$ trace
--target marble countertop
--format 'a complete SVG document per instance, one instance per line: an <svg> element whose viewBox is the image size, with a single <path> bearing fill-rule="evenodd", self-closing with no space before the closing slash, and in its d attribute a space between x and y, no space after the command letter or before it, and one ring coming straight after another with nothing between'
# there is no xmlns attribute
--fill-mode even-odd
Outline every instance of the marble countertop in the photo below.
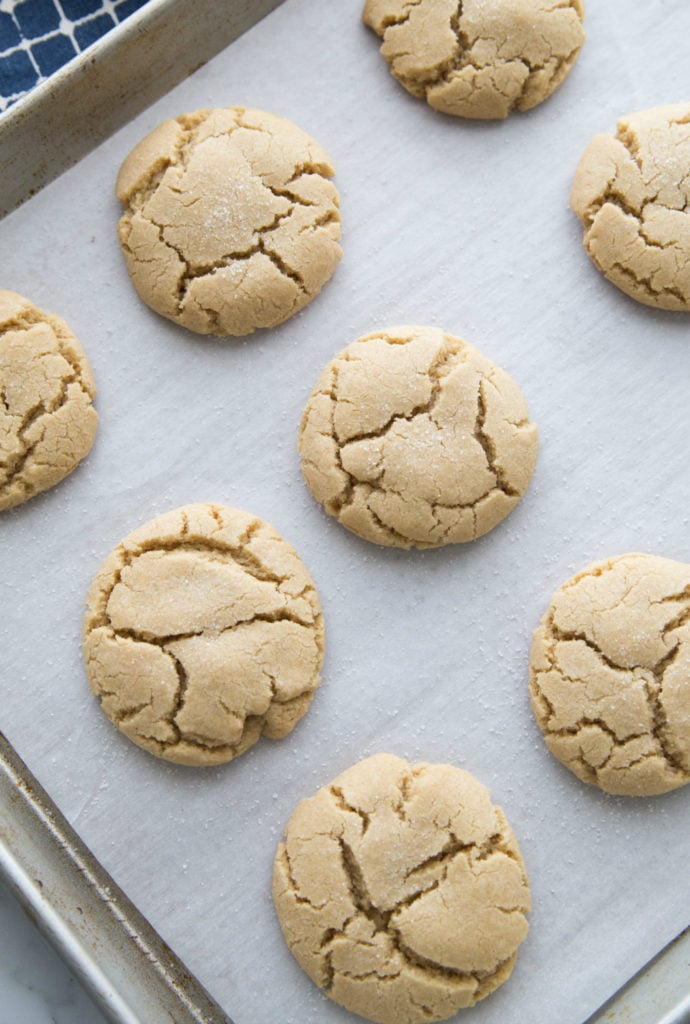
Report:
<svg viewBox="0 0 690 1024"><path fill-rule="evenodd" d="M106 1020L62 960L29 919L9 889L0 882L0 1024L106 1024Z"/></svg>

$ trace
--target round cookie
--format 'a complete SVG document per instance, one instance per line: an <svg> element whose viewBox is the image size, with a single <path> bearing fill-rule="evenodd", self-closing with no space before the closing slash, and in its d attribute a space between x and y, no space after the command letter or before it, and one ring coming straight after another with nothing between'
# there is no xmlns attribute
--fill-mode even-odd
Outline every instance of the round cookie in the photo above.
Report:
<svg viewBox="0 0 690 1024"><path fill-rule="evenodd" d="M238 757L264 735L274 740L288 734L307 710L319 681L324 635L321 607L314 584L296 552L268 524L242 511L210 503L181 507L153 519L126 537L107 557L90 588L84 622L83 649L89 683L111 721L137 745L169 761L195 766L216 765Z"/></svg>
<svg viewBox="0 0 690 1024"><path fill-rule="evenodd" d="M455 0L366 0L362 20L383 38L381 50L393 74L410 93L425 100L437 111L466 118L503 119L513 110L527 111L549 97L568 75L583 44L583 4L578 0L555 4L549 0L465 0L460 4Z"/></svg>
<svg viewBox="0 0 690 1024"><path fill-rule="evenodd" d="M333 273L341 256L339 198L330 177L335 173L326 153L313 139L289 121L258 110L234 107L201 110L165 121L139 143L122 163L115 190L125 209L117 231L132 281L142 300L160 314L197 333L239 336L282 323L310 303Z"/></svg>
<svg viewBox="0 0 690 1024"><path fill-rule="evenodd" d="M274 862L273 897L280 924L289 948L306 974L336 1002L378 1024L415 1024L446 1019L488 995L509 977L528 929L525 913L530 909L529 885L518 844L500 808L492 805L488 790L467 772L449 765L410 764L396 756L381 754L363 760L298 805L290 819Z"/></svg>
<svg viewBox="0 0 690 1024"><path fill-rule="evenodd" d="M40 311L27 299L11 291L0 290L0 510L10 508L53 486L70 474L91 449L96 435L98 416L93 406L96 390L89 362L80 344L66 323L60 317Z"/></svg>
<svg viewBox="0 0 690 1024"><path fill-rule="evenodd" d="M512 510L525 492L534 471L538 446L537 428L529 419L524 397L511 378L463 340L431 327L399 326L372 333L350 344L326 367L309 399L302 418L298 445L305 479L315 498L349 530L372 542L390 546L425 548L473 540L490 530Z"/></svg>
<svg viewBox="0 0 690 1024"><path fill-rule="evenodd" d="M582 780L617 795L648 796L666 792L690 782L690 565L646 554L629 554L588 566L555 592L548 610L534 634L530 663L531 706L551 752Z"/></svg>
<svg viewBox="0 0 690 1024"><path fill-rule="evenodd" d="M584 228L584 246L592 260L607 279L629 296L645 305L675 311L690 311L690 102L636 113L618 120L616 134L602 134L595 136L583 153L576 171L570 199L571 206Z"/></svg>

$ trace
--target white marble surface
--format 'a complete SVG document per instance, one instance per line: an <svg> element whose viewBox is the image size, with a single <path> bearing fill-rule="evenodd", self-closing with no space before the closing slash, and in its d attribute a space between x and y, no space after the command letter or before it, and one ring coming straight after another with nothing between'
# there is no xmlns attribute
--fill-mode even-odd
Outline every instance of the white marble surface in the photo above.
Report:
<svg viewBox="0 0 690 1024"><path fill-rule="evenodd" d="M9 889L0 882L0 1024L106 1024L106 1019L99 1011L65 964L29 919Z"/></svg>

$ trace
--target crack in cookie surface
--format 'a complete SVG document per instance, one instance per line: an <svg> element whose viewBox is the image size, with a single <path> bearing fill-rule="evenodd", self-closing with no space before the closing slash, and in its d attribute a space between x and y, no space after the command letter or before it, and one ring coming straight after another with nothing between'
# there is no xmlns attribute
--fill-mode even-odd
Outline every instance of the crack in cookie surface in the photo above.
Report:
<svg viewBox="0 0 690 1024"><path fill-rule="evenodd" d="M619 120L616 135L597 135L586 149L578 165L571 194L571 207L582 222L584 246L593 262L610 281L631 297L647 305L675 311L690 311L690 107L687 103L637 113Z"/></svg>
<svg viewBox="0 0 690 1024"><path fill-rule="evenodd" d="M70 473L89 452L94 442L98 419L93 404L95 385L86 355L69 327L61 318L41 311L26 299L12 292L0 290L0 510L10 508L55 485Z"/></svg>
<svg viewBox="0 0 690 1024"><path fill-rule="evenodd" d="M339 196L330 179L334 172L326 154L316 142L291 123L263 112L238 107L199 111L162 124L134 149L121 168L116 191L126 208L117 230L132 280L142 299L159 313L199 333L245 335L260 327L277 326L312 300L332 274L341 256Z"/></svg>
<svg viewBox="0 0 690 1024"><path fill-rule="evenodd" d="M398 0L366 0L362 20L383 38L381 50L393 74L410 93L426 100L434 108L445 113L472 118L505 118L512 110L527 110L546 99L563 81L572 67L584 42L582 25L583 7L579 0L556 4L541 0L421 0L415 3Z"/></svg>
<svg viewBox="0 0 690 1024"><path fill-rule="evenodd" d="M525 915L529 909L529 886L517 843L500 809L492 805L487 790L467 773L447 765L413 765L389 755L378 755L359 763L300 805L292 815L275 859L273 892L277 912L287 943L303 969L335 1001L380 1024L413 1024L425 1020L442 1020L483 997L508 978L527 930Z"/></svg>
<svg viewBox="0 0 690 1024"><path fill-rule="evenodd" d="M237 510L215 505L195 505L172 511L141 527L122 542L105 561L90 590L84 624L84 652L89 682L110 719L137 744L166 759L194 765L219 764L240 755L262 735L277 739L287 734L307 710L318 683L323 654L323 617L314 584L296 553L268 524Z"/></svg>
<svg viewBox="0 0 690 1024"><path fill-rule="evenodd" d="M513 380L464 342L435 328L397 326L363 337L344 349L324 371L305 407L298 444L305 478L316 499L347 528L372 542L401 547L427 547L472 540L491 529L512 510L526 490L534 470L538 445L537 428L530 422L523 397Z"/></svg>
<svg viewBox="0 0 690 1024"><path fill-rule="evenodd" d="M530 665L530 690L533 710L550 750L580 778L616 795L654 795L682 786L690 780L690 566L667 559L643 555L627 555L588 567L561 587L534 635Z"/></svg>

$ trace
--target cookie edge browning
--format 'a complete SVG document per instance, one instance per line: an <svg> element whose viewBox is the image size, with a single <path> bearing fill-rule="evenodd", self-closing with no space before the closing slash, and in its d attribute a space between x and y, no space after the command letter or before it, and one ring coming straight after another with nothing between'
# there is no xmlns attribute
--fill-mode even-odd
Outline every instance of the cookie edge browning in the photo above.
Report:
<svg viewBox="0 0 690 1024"><path fill-rule="evenodd" d="M625 159L635 158L622 141L631 128L656 120L682 116L684 120L690 120L690 101L647 108L617 117L615 132L600 132L593 136L583 151L577 163L570 192L569 203L571 209L580 222L582 230L582 245L590 261L607 281L628 297L646 307L671 312L690 312L690 298L683 302L674 294L665 290L655 293L636 280L631 273L620 271L613 273L602 265L589 243L596 216L607 202L605 197L616 176L611 177L610 171L614 162L614 152ZM604 202L595 207L595 201L603 196Z"/></svg>
<svg viewBox="0 0 690 1024"><path fill-rule="evenodd" d="M588 770L578 764L577 760L571 762L564 760L549 741L549 733L543 724L545 717L544 706L545 700L539 691L536 680L537 674L536 665L545 661L545 638L552 635L551 625L554 601L563 590L589 576L600 576L617 563L633 559L650 560L686 565L690 577L690 563L680 563L677 559L636 551L632 551L591 562L566 579L553 591L547 608L532 634L528 667L528 688L531 710L545 744L553 759L582 782L612 797L635 797L644 799L672 792L690 783L690 771L685 779L671 779L651 787L630 782L625 771L621 777L621 785L609 786L599 780L594 765Z"/></svg>
<svg viewBox="0 0 690 1024"><path fill-rule="evenodd" d="M377 764L413 774L429 769L448 769L459 776L479 794L495 817L499 826L500 849L516 862L524 890L524 905L518 907L524 927L524 933L507 959L497 963L494 971L479 978L467 975L474 982L472 995L460 996L462 986L457 988L454 999L448 994L449 1009L433 1016L426 1013L404 1017L406 1024L421 1024L425 1021L444 1021L455 1015L460 1009L475 1005L507 981L515 967L520 947L526 938L529 927L526 915L532 910L529 878L517 838L501 807L493 802L488 787L468 771L451 764L423 762L412 763L394 754L380 753L365 758L351 766L307 797L300 800L294 808L284 828L284 834L277 846L273 864L272 891L275 913L288 950L311 981L322 991L327 987L328 977L312 963L313 953L307 956L300 952L300 937L292 935L290 926L293 908L286 901L285 874L293 885L292 868L287 849L290 829L296 819L305 816L324 822L323 813L317 806L324 796L335 794L347 803L343 794L346 785L368 765ZM328 998L352 1012L379 1024L400 1024L399 1014L365 1012L360 1005L355 1006L328 991L324 993ZM297 903L310 903L309 912L319 910L308 898L297 895ZM309 837L300 832L294 837L297 844L306 842ZM333 899L339 899L335 890L331 891L326 880L326 886ZM416 967L424 971L425 962L422 958ZM428 965L434 978L434 965L431 960ZM461 981L463 976L461 971L456 977Z"/></svg>
<svg viewBox="0 0 690 1024"><path fill-rule="evenodd" d="M339 191L332 181L336 172L328 153L316 139L288 118L255 108L243 106L201 108L161 122L132 148L121 164L116 180L115 193L124 209L118 221L117 234L130 281L141 301L152 311L194 334L224 338L244 338L259 330L271 330L282 325L312 303L332 277L343 255L341 244L342 228ZM302 173L315 174L330 185L333 193L328 214L337 229L329 235L330 256L328 272L313 292L305 285L302 270L285 274L282 257L259 250L246 260L247 275L270 274L274 287L293 288L298 277L301 282L290 309L265 323L252 323L252 318L232 300L207 306L189 287L183 300L171 293L158 294L141 281L140 264L129 251L128 241L137 209L131 201L147 192L184 151L187 134L218 112L230 112L239 118L247 117L265 125L286 125L303 147L307 166L313 163L313 169ZM159 279L170 279L176 292L188 274L188 264L176 249L167 250ZM236 264L220 262L197 280L202 284L208 277L223 281L227 270ZM311 256L312 265L326 262L316 246ZM322 230L319 238L323 237L325 226L317 223ZM230 307L236 308L234 315L230 316Z"/></svg>
<svg viewBox="0 0 690 1024"><path fill-rule="evenodd" d="M86 401L81 407L80 426L84 429L80 435L84 443L79 446L76 457L68 469L53 467L54 471L41 485L19 495L3 498L0 491L0 513L16 507L47 491L51 490L74 472L91 452L97 435L99 419L94 403L97 396L97 389L90 361L84 347L66 320L59 315L45 311L28 298L10 289L0 289L0 338L13 330L23 330L25 320L28 327L44 324L52 330L57 342L57 351L73 368L77 383ZM65 403L43 416L54 417L65 407ZM2 489L12 490L12 477ZM40 441L35 447L40 448Z"/></svg>
<svg viewBox="0 0 690 1024"><path fill-rule="evenodd" d="M303 479L314 500L347 531L370 543L401 550L431 550L459 543L469 543L480 539L506 519L522 500L530 487L537 465L540 445L538 427L530 417L528 405L521 387L507 371L487 357L483 352L462 338L440 328L426 325L396 324L370 332L355 339L336 353L322 370L307 399L301 416L297 439L297 447ZM419 541L398 533L391 527L368 523L365 531L358 530L351 521L344 521L332 504L341 491L330 493L336 478L352 477L341 465L339 453L331 467L321 473L325 480L319 482L308 467L315 464L305 454L304 439L309 427L309 420L324 393L324 385L328 383L333 367L356 345L379 339L393 339L406 335L412 340L427 333L437 335L441 346L457 346L457 354L465 350L506 382L522 404L532 437L529 453L518 453L523 464L515 469L523 479L521 488L510 497L499 486L499 477L506 473L501 465L498 472L493 464L499 461L494 450L489 465L496 478L498 490L508 498L509 508L502 507L485 517L482 523L475 523L475 533L471 536L438 541ZM489 409L480 384L479 404L485 420L489 418ZM491 375L482 371L481 383L487 385L494 384ZM475 509L493 493L494 489L474 504ZM331 489L325 482L326 475L330 475ZM347 491L351 485L343 480L342 485ZM321 433L314 429L311 433Z"/></svg>
<svg viewBox="0 0 690 1024"><path fill-rule="evenodd" d="M154 516L128 533L107 555L100 565L89 587L82 623L82 652L85 671L91 693L98 699L100 708L110 724L128 740L151 755L166 762L197 768L213 767L233 762L264 736L271 739L282 738L290 733L309 709L314 695L320 685L325 652L325 628L323 610L314 580L297 550L267 521L236 507L210 502L198 502L180 506ZM136 555L157 547L161 543L174 543L179 539L184 520L207 519L208 526L213 516L210 511L230 513L244 525L244 531L238 527L231 531L227 522L220 528L227 533L235 532L234 542L240 544L243 532L257 524L267 530L269 543L279 544L287 558L295 561L305 584L311 589L309 602L314 614L313 632L317 655L313 685L290 702L300 711L287 729L274 728L268 720L274 704L272 700L258 730L246 725L246 735L233 753L227 754L227 745L215 751L211 745L199 756L201 748L181 741L168 749L160 750L153 740L148 743L122 728L103 707L103 695L89 667L89 651L90 641L104 614L107 601L122 568L120 553ZM203 524L195 536L206 528Z"/></svg>
<svg viewBox="0 0 690 1024"><path fill-rule="evenodd" d="M487 74L491 71L500 71L500 65L476 65L462 63L462 33L454 27L451 15L450 27L458 37L460 63L452 69L457 72L456 78L436 78L425 83L400 76L394 72L391 61L384 52L386 31L398 24L393 15L384 13L385 0L365 0L361 21L381 39L380 51L383 55L391 75L412 96L426 101L431 108L440 113L469 120L482 120L487 121L506 120L511 114L527 112L549 99L559 88L570 74L586 41L584 26L585 10L584 0L572 0L564 6L576 13L579 37L573 50L561 59L561 65L546 83L545 68L541 66L532 68L523 57L515 56L508 64L519 61L528 69L521 91L516 97L509 97L497 87ZM453 96L453 85L460 81L460 74L467 68L484 80L489 79L490 84L481 99L482 88L464 82L465 97ZM409 10L419 4L403 4L403 10ZM468 96L474 97L473 102L469 102Z"/></svg>

